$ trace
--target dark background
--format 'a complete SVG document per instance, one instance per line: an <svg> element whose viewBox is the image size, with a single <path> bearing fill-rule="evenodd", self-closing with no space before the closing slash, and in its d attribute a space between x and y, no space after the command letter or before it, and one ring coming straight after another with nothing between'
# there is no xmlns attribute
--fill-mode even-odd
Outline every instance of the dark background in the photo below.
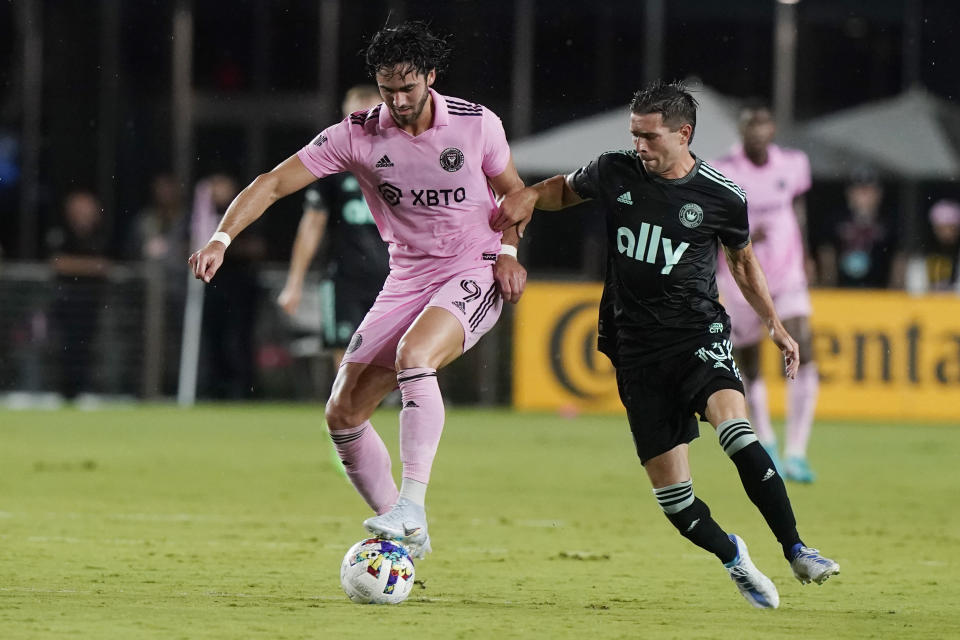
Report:
<svg viewBox="0 0 960 640"><path fill-rule="evenodd" d="M82 0L43 0L41 4L43 39L43 99L39 205L35 212L20 212L16 144L20 128L20 73L15 2L0 2L0 135L6 145L0 173L0 249L8 259L20 256L19 221L24 214L38 217L36 249L42 256L42 233L54 222L63 194L77 186L97 187L99 127L116 127L116 168L113 177L114 252L118 252L135 214L147 202L150 177L172 169L171 55L173 3L153 0L120 0L119 101L116 122L99 122L101 23L99 3ZM451 66L435 85L441 92L483 103L501 115L510 134L514 5L509 1L341 2L338 87L322 87L318 74L318 2L307 0L196 1L194 5L194 88L223 96L334 89L335 95L366 78L359 52L367 38L388 21L403 18L428 20L436 31L451 34L455 48ZM797 5L798 41L795 113L799 121L904 90L905 17L911 4L921 14L918 79L928 90L950 101L957 100L957 26L960 13L956 0L804 0ZM573 2L536 0L533 129L537 131L625 103L643 80L644 3L635 1ZM664 78L696 76L725 95L772 99L774 0L665 2ZM276 125L266 133L267 166L252 168L245 163L247 141L241 126L202 124L195 131L194 178L218 169L234 174L242 185L291 154L340 114L317 112L315 127ZM286 259L300 209L298 197L276 205L262 231L268 236L271 259ZM839 185L821 184L810 195L814 210L841 206ZM260 59L255 54L256 25L267 20L269 40ZM953 194L953 186L931 185L939 193Z"/></svg>

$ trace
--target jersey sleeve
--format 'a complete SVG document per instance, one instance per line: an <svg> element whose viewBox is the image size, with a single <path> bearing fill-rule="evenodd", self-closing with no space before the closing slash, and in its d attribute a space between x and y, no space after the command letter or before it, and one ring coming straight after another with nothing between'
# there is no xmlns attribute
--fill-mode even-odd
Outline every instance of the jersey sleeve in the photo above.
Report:
<svg viewBox="0 0 960 640"><path fill-rule="evenodd" d="M718 235L723 245L728 248L735 251L745 248L750 240L750 236L747 212L747 204L745 200L738 199L731 203L724 219L718 230Z"/></svg>
<svg viewBox="0 0 960 640"><path fill-rule="evenodd" d="M483 108L482 123L482 134L483 138L482 149L483 156L482 163L482 169L484 174L489 177L499 176L507 168L510 158L510 150L501 119L490 110Z"/></svg>
<svg viewBox="0 0 960 640"><path fill-rule="evenodd" d="M575 193L581 198L585 200L598 198L600 194L599 165L599 158L592 161L574 172L567 177L567 182Z"/></svg>
<svg viewBox="0 0 960 640"><path fill-rule="evenodd" d="M349 170L353 148L350 127L349 118L325 129L299 151L297 155L309 171L319 178Z"/></svg>

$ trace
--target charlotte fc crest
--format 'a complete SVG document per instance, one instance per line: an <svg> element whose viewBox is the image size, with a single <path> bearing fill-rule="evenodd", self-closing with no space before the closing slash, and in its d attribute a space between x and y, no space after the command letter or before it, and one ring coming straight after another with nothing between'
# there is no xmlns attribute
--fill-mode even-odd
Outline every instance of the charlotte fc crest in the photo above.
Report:
<svg viewBox="0 0 960 640"><path fill-rule="evenodd" d="M704 215L702 208L698 205L694 203L687 203L679 210L679 220L686 228L697 228L702 222Z"/></svg>
<svg viewBox="0 0 960 640"><path fill-rule="evenodd" d="M456 172L464 165L464 155L460 149L451 147L452 148L447 148L440 154L440 164L442 168L448 172Z"/></svg>

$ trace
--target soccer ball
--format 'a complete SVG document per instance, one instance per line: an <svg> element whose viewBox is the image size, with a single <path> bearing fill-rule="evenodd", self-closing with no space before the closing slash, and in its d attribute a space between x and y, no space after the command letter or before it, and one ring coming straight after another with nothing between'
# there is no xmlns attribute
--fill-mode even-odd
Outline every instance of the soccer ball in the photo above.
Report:
<svg viewBox="0 0 960 640"><path fill-rule="evenodd" d="M378 538L368 538L355 543L347 552L342 562L340 572L341 586L352 602L363 604L399 604L407 598L414 584L414 564L407 549L399 543Z"/></svg>

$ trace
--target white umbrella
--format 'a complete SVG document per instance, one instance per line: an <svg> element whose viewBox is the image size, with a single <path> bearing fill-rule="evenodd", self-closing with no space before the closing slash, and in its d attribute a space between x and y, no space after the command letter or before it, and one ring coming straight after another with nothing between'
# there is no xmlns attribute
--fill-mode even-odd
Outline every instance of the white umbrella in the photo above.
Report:
<svg viewBox="0 0 960 640"><path fill-rule="evenodd" d="M510 143L513 157L519 173L530 175L546 175L570 172L585 164L605 151L632 148L629 127L629 107L624 107L577 120ZM690 82L692 92L700 104L692 149L699 157L710 159L726 153L739 139L737 124L737 103L709 88Z"/></svg>
<svg viewBox="0 0 960 640"><path fill-rule="evenodd" d="M882 170L910 179L952 179L960 175L960 154L954 143L960 133L960 109L945 101L921 89L913 89L892 98L880 100L815 119L803 127L802 134L841 154L854 154L868 160Z"/></svg>

